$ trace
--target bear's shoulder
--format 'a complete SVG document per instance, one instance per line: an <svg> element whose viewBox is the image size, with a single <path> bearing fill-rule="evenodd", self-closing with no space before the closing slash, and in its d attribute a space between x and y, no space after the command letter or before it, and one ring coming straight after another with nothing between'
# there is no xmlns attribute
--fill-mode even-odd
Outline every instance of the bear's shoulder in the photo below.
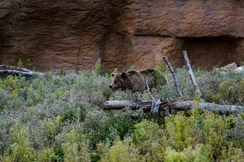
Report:
<svg viewBox="0 0 244 162"><path fill-rule="evenodd" d="M153 69L144 69L146 70L141 70L140 73L144 75L153 73L155 70Z"/></svg>
<svg viewBox="0 0 244 162"><path fill-rule="evenodd" d="M126 73L128 76L133 75L139 75L139 72L134 70L130 70L132 71L129 71Z"/></svg>

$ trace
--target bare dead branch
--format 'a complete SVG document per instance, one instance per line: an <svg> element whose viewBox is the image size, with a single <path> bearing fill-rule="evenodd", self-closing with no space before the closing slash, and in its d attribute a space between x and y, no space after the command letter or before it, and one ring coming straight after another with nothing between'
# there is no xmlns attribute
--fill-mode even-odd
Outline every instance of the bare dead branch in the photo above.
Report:
<svg viewBox="0 0 244 162"><path fill-rule="evenodd" d="M175 87L176 85L177 92L181 98L184 98L179 87L178 79L175 73L173 68L168 60L166 56L163 56L163 58L167 64L168 67L173 76L175 83Z"/></svg>
<svg viewBox="0 0 244 162"><path fill-rule="evenodd" d="M190 76L190 78L195 88L195 91L197 91L202 99L202 95L200 91L199 86L198 86L193 73L190 62L188 58L187 52L185 51L183 51L184 58L186 63L187 69L188 67L188 72Z"/></svg>
<svg viewBox="0 0 244 162"><path fill-rule="evenodd" d="M146 82L145 83L147 87L148 93L153 100L154 100L154 98L151 93L150 90L149 85L148 87L147 76L146 78Z"/></svg>
<svg viewBox="0 0 244 162"><path fill-rule="evenodd" d="M150 90L150 89L147 82L147 77L146 79L146 83L145 83L147 87L148 93L152 99L151 109L151 113L157 113L159 110L159 105L161 104L160 99L154 99L154 98L151 93Z"/></svg>

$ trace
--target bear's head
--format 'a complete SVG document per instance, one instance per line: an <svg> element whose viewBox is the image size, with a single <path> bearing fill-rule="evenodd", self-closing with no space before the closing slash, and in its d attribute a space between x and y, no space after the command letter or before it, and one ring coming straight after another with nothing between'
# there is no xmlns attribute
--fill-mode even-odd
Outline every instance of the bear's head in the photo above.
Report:
<svg viewBox="0 0 244 162"><path fill-rule="evenodd" d="M112 81L110 85L109 84L109 88L113 90L114 92L114 90L118 90L121 89L122 91L126 90L126 88L125 81L127 77L125 72L121 72L123 73L112 74Z"/></svg>

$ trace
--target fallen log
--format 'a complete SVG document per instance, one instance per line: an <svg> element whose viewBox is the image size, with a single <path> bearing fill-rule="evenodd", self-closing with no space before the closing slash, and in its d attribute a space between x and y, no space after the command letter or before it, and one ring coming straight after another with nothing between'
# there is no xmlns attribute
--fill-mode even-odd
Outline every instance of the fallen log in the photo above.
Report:
<svg viewBox="0 0 244 162"><path fill-rule="evenodd" d="M46 75L46 73L38 72L34 71L24 68L13 66L0 65L0 77L5 77L9 75L15 76L18 75L25 76L27 78L33 76L33 75L44 76Z"/></svg>
<svg viewBox="0 0 244 162"><path fill-rule="evenodd" d="M198 105L196 105L194 101L180 100L170 100L166 99L168 100L161 100L161 104L159 106L159 111L161 111L167 108L178 111L187 111L189 110L201 108L210 111L216 111L226 115L235 113L241 110L244 110L244 106L228 105L221 105L213 103L207 102L203 102ZM130 107L133 110L137 110L141 108L146 112L147 112L151 111L152 101L153 100L136 100L138 101L132 100L114 100L112 101L106 101L103 110L120 110L126 107Z"/></svg>
<svg viewBox="0 0 244 162"><path fill-rule="evenodd" d="M136 110L140 108L142 108L146 110L144 111L149 111L151 110L152 100L115 100L111 101L106 101L104 106L103 110L120 110L126 107L130 107L132 110Z"/></svg>

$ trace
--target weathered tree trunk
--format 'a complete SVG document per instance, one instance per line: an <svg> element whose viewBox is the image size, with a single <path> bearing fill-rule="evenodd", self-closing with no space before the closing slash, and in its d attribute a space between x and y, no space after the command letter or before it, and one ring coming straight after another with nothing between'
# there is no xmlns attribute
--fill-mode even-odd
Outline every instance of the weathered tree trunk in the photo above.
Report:
<svg viewBox="0 0 244 162"><path fill-rule="evenodd" d="M0 65L0 77L5 77L9 75L13 75L13 76L17 75L21 75L27 77L27 78L32 76L34 75L45 76L46 74L47 73L43 73L29 70L28 69L19 67L13 66Z"/></svg>
<svg viewBox="0 0 244 162"><path fill-rule="evenodd" d="M213 103L205 102L199 104L199 106L196 105L193 101L177 100L161 100L161 103L159 107L159 112L161 109L161 111L166 108L172 109L178 111L187 111L195 108L199 108L199 107L209 111L218 111L223 114L230 114L238 112L240 110L244 110L244 106L226 105L221 105ZM146 112L147 112L151 111L152 101L153 100L140 100L136 101L128 100L115 100L113 101L106 101L104 106L103 110L118 110L122 109L126 107L130 107L133 110L137 110L141 108Z"/></svg>
<svg viewBox="0 0 244 162"><path fill-rule="evenodd" d="M112 101L106 101L104 106L103 110L118 110L122 109L126 107L130 107L132 110L136 110L140 108L146 109L145 110L145 111L149 111L151 110L152 100L114 100Z"/></svg>

